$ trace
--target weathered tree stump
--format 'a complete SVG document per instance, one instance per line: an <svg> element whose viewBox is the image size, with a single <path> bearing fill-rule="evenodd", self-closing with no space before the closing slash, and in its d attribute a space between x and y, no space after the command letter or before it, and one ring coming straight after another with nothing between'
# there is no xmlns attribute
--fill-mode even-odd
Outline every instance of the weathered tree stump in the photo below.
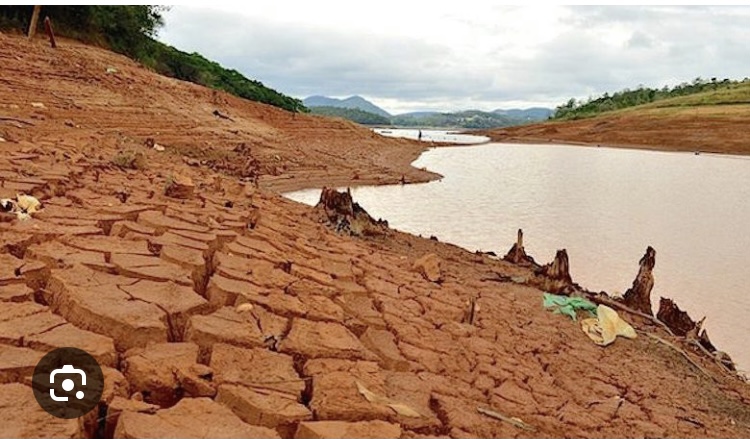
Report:
<svg viewBox="0 0 750 439"><path fill-rule="evenodd" d="M665 323L674 334L678 336L686 336L690 333L693 333L697 328L696 322L692 320L686 312L681 310L675 303L675 302L668 298L661 297L660 302L659 309L657 313L657 319Z"/></svg>
<svg viewBox="0 0 750 439"><path fill-rule="evenodd" d="M566 249L557 250L554 260L550 263L540 267L535 271L536 277L535 285L542 289L555 294L571 294L574 285L571 277L569 273L569 261Z"/></svg>
<svg viewBox="0 0 750 439"><path fill-rule="evenodd" d="M503 259L514 264L527 266L535 264L534 260L529 256L525 253L525 250L523 244L523 233L522 229L518 230L517 242L513 244L513 245Z"/></svg>
<svg viewBox="0 0 750 439"><path fill-rule="evenodd" d="M50 18L46 16L44 22L45 30L49 38L50 44L52 48L56 48L56 42L53 29Z"/></svg>
<svg viewBox="0 0 750 439"><path fill-rule="evenodd" d="M629 307L645 313L649 315L653 315L650 296L654 284L653 269L655 265L655 251L650 245L639 262L640 266L639 271L633 283L631 288L627 290L623 297L623 302Z"/></svg>
<svg viewBox="0 0 750 439"><path fill-rule="evenodd" d="M354 205L349 188L346 192L339 192L334 189L323 187L317 206L323 207L331 220L337 219L341 216L346 217L350 217L354 215Z"/></svg>
<svg viewBox="0 0 750 439"><path fill-rule="evenodd" d="M33 38L36 32L38 24L38 20L40 15L41 10L41 6L34 6L30 23L27 36L29 39Z"/></svg>
<svg viewBox="0 0 750 439"><path fill-rule="evenodd" d="M480 307L477 303L477 298L473 295L466 303L467 307L465 311L461 322L466 324L473 325L475 323Z"/></svg>
<svg viewBox="0 0 750 439"><path fill-rule="evenodd" d="M346 192L339 192L331 188L323 188L321 194L320 199L316 207L322 208L327 220L340 232L345 232L355 236L372 236L384 234L388 226L387 221L374 219L357 203L353 202L350 190L348 188Z"/></svg>

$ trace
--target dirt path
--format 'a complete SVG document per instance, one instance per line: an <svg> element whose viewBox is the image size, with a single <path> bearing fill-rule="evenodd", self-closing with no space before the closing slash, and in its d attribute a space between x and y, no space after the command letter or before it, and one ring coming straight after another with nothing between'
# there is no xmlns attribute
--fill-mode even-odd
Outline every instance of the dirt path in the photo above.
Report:
<svg viewBox="0 0 750 439"><path fill-rule="evenodd" d="M542 309L542 291L523 283L534 275L525 268L437 242L392 231L366 239L335 232L319 211L284 199L270 190L341 181L380 182L431 177L407 166L422 147L414 142L383 139L351 124L282 112L153 75L122 58L97 49L61 43L59 51L0 34L0 138L0 199L24 192L41 198L45 208L28 221L0 221L0 437L144 437L149 435L184 437L501 437L620 436L747 437L750 433L750 391L747 385L723 372L716 363L691 351L688 355L711 375L706 376L675 351L645 336L619 340L605 349L594 345L572 320ZM94 355L104 368L106 387L100 409L90 412L82 422L53 419L37 406L27 380L37 361L47 350L74 345ZM431 252L441 261L441 283L431 282L413 270L414 261ZM165 188L184 177L193 181L192 194L183 200L164 196ZM523 421L532 431L478 413L480 406ZM638 328L683 345L638 318L627 317ZM122 169L114 164L130 153L140 169ZM463 318L472 299L479 306L472 324ZM160 152L143 144L148 136L166 149ZM261 189L237 178L253 179L260 173ZM211 115L217 106L235 122Z"/></svg>

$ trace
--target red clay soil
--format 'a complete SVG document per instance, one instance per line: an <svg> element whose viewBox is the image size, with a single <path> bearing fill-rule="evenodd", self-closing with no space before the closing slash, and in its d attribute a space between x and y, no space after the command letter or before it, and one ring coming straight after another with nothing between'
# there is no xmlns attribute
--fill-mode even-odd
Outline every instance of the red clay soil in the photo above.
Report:
<svg viewBox="0 0 750 439"><path fill-rule="evenodd" d="M360 182L394 182L404 174L415 180L431 177L408 166L422 148L413 142L384 139L350 123L289 113L158 76L115 54L62 40L55 51L42 42L0 35L0 199L22 192L41 198L44 209L23 222L6 215L0 223L0 437L332 437L747 437L750 433L750 388L682 341L632 315L622 315L642 332L633 340L621 338L607 348L594 345L575 322L542 308L542 291L524 283L533 276L525 267L391 230L363 238L337 232L319 210L283 199L273 189L345 183L358 173ZM79 347L94 355L104 368L106 387L100 407L79 420L59 420L40 410L28 385L31 371L44 353L61 345ZM501 421L478 412L481 407L524 421ZM697 368L679 351L644 334L655 334L683 350ZM165 197L166 189L178 184L180 198ZM239 178L253 181L259 171L261 188ZM471 323L465 318L470 304L474 304ZM214 117L215 108L233 120ZM157 152L146 139L166 148ZM427 265L415 271L418 258Z"/></svg>
<svg viewBox="0 0 750 439"><path fill-rule="evenodd" d="M602 115L598 117L573 121L551 122L483 131L478 134L489 136L493 141L502 142L545 143L568 143L642 149L670 151L709 152L713 153L750 155L750 105L744 104L681 108L677 107L644 109Z"/></svg>

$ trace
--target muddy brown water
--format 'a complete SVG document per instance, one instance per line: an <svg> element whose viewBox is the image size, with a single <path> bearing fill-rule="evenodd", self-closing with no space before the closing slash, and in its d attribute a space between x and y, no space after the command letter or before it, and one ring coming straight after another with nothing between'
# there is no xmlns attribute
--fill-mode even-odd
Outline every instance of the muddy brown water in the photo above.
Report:
<svg viewBox="0 0 750 439"><path fill-rule="evenodd" d="M696 320L707 315L706 327L715 345L731 355L742 371L750 370L750 270L750 158L728 156L553 145L491 144L430 149L413 164L443 174L443 180L417 185L353 188L353 198L375 217L387 219L393 228L427 237L432 235L470 250L494 251L501 256L513 245L518 227L524 230L526 251L539 262L549 262L557 249L567 248L573 280L590 290L622 293L630 286L638 270L638 261L649 244L656 249L655 287L651 298L656 311L660 295L672 298ZM289 198L310 204L317 202L320 190L307 190L286 194Z"/></svg>

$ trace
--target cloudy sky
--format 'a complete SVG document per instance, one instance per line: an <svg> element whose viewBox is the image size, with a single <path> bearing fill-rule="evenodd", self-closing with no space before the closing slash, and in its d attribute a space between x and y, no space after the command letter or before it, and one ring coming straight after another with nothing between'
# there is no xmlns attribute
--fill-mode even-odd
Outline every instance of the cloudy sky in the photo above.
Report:
<svg viewBox="0 0 750 439"><path fill-rule="evenodd" d="M353 1L255 0L251 2L197 6L175 6L165 14L166 26L160 31L160 39L184 51L196 51L284 93L301 98L313 95L340 97L360 94L392 113L422 110L448 111L558 105L571 97L584 98L639 85L657 87L672 85L698 77L741 79L750 75L750 7L522 6L503 6L491 1L469 0L433 3L403 0Z"/></svg>

